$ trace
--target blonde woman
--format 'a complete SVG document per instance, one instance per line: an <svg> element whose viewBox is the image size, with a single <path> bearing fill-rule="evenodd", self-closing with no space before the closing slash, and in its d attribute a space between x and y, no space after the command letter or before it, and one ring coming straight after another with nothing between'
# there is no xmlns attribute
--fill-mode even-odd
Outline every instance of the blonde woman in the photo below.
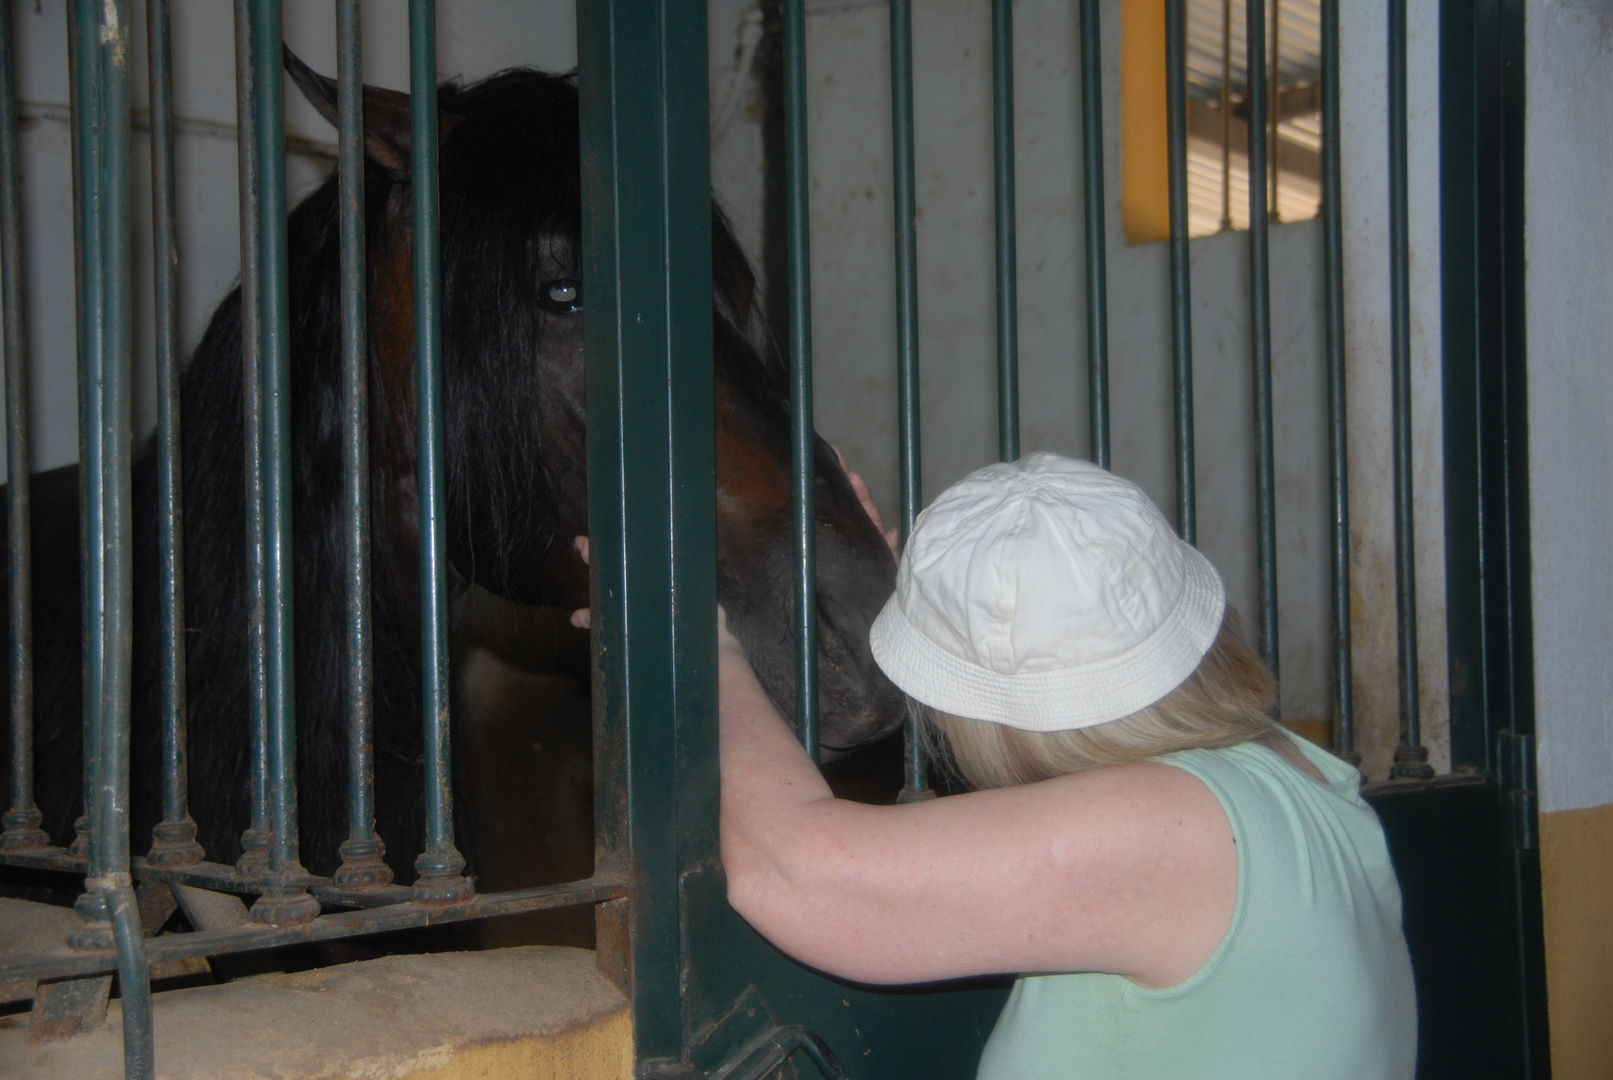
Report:
<svg viewBox="0 0 1613 1080"><path fill-rule="evenodd" d="M1020 976L979 1063L980 1078L1403 1078L1415 1072L1416 1013L1398 889L1377 818L1359 796L1359 773L1273 724L1274 680L1231 627L1220 578L1200 553L1181 541L1139 488L1088 463L1039 454L981 470L943 493L918 521L901 560L897 590L872 629L874 655L886 673L926 711L931 751L975 788L971 793L908 805L871 806L836 800L760 686L737 639L720 630L722 852L733 906L764 936L800 961L846 979L890 985L1002 972Z"/></svg>

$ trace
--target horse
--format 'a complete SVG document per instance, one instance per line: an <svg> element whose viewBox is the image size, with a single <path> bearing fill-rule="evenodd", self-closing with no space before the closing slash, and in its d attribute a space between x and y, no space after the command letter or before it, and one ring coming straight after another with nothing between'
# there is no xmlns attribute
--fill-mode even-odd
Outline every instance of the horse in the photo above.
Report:
<svg viewBox="0 0 1613 1080"><path fill-rule="evenodd" d="M588 573L571 540L587 532L580 147L576 77L514 68L470 84L451 80L438 87L447 531L453 611L473 584L512 602L587 607ZM365 193L373 643L373 734L377 829L395 880L411 880L424 833L409 95L365 86ZM345 580L342 502L338 186L334 174L288 215L295 688L300 857L311 873L332 874L346 833ZM237 287L219 304L181 376L189 802L208 860L235 862L250 815L248 528L242 382L242 299ZM718 597L780 712L793 719L795 699L791 610L790 398L785 367L760 314L756 278L719 208L712 206ZM829 759L897 728L906 703L872 661L866 632L894 585L894 562L825 441L815 445L822 744ZM34 477L37 804L53 844L69 843L82 800L81 623L76 465ZM130 835L139 846L160 820L161 753L155 438L142 445L133 464L134 598ZM303 94L334 123L337 87L286 52L287 69Z"/></svg>

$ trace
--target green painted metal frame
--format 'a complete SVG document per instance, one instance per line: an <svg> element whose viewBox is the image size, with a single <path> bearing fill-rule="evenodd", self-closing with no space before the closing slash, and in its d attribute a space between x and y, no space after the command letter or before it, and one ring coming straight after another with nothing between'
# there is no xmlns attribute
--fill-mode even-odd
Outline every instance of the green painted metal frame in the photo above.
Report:
<svg viewBox="0 0 1613 1080"><path fill-rule="evenodd" d="M628 856L637 886L627 914L636 1053L640 1058L676 1062L684 1056L679 882L684 873L716 859L715 513L713 419L709 142L705 10L660 0L604 0L578 8L579 86L584 154L584 261L591 279L587 331L589 426L589 506L597 671L594 695L599 756L598 866L622 866Z"/></svg>
<svg viewBox="0 0 1613 1080"><path fill-rule="evenodd" d="M783 13L786 142L787 258L789 269L789 335L791 375L792 483L796 657L796 714L800 739L814 761L819 757L818 662L814 467L815 443L811 347L809 188L805 105L806 83L804 0L784 0Z"/></svg>
<svg viewBox="0 0 1613 1080"><path fill-rule="evenodd" d="M1442 0L1440 7L1440 169L1443 443L1451 766L1483 772L1515 803L1508 854L1513 887L1511 910L1524 1045L1517 1075L1550 1076L1539 851L1533 843L1532 778L1524 768L1535 729L1533 673L1527 429L1526 272L1523 255L1525 148L1524 5L1521 0Z"/></svg>

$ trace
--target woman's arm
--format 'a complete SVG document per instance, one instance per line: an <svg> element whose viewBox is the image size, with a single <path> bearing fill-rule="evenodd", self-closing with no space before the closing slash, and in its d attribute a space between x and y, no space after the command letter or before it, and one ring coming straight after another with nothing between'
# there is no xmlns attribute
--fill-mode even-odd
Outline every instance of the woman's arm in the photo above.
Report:
<svg viewBox="0 0 1613 1080"><path fill-rule="evenodd" d="M738 641L724 631L718 636L721 719L721 841L731 903L763 936L802 961L842 977L877 983L915 982L986 973L1038 971L1109 971L1152 985L1172 985L1198 969L1225 936L1236 901L1237 861L1229 823L1214 795L1189 773L1161 765L1112 766L1041 783L899 806L877 807L837 800L761 688Z"/></svg>

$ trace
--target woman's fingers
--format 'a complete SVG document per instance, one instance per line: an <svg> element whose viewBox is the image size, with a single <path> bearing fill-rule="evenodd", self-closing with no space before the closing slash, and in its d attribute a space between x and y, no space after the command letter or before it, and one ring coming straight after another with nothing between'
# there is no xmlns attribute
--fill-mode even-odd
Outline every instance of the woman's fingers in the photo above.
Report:
<svg viewBox="0 0 1613 1080"><path fill-rule="evenodd" d="M898 555L897 546L898 530L886 528L879 510L864 479L848 466L842 453L831 444L839 463L863 509L879 531L894 556Z"/></svg>
<svg viewBox="0 0 1613 1080"><path fill-rule="evenodd" d="M582 608L573 611L570 617L570 623L575 627L583 629L591 629L591 608ZM574 547L584 563L588 565L590 556L589 539L586 535L581 535L574 538Z"/></svg>

